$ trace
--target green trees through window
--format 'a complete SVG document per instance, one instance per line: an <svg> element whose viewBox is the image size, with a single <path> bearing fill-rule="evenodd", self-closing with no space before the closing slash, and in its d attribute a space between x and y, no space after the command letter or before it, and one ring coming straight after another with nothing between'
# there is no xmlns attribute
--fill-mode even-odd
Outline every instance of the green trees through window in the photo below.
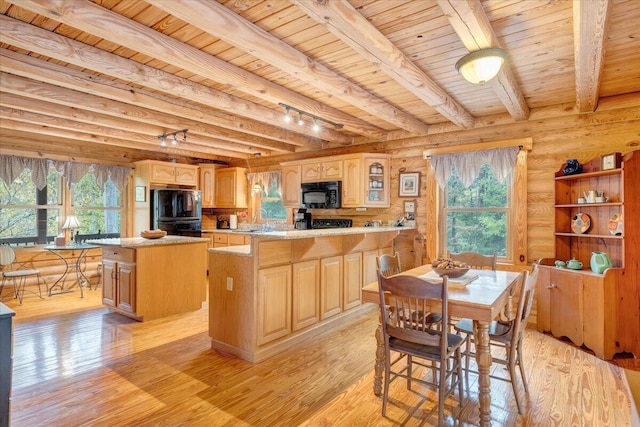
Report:
<svg viewBox="0 0 640 427"><path fill-rule="evenodd" d="M120 234L121 228L123 206L120 192L110 179L106 181L103 190L98 187L94 173L87 173L79 182L74 185L71 194L71 212L64 212L64 199L69 193L62 184L59 174L52 168L47 176L47 186L39 191L32 180L30 170L26 169L9 185L0 179L0 242L27 244L44 244L52 241L62 230L60 229L67 215L74 214L79 218L80 226L79 233L91 235L99 234Z"/></svg>
<svg viewBox="0 0 640 427"><path fill-rule="evenodd" d="M97 184L95 174L87 173L73 188L73 192L72 203L75 208L75 213L79 220L80 224L79 234L91 234L120 233L121 223L121 200L120 193L115 185L109 179L105 182L103 192Z"/></svg>
<svg viewBox="0 0 640 427"><path fill-rule="evenodd" d="M485 163L474 183L466 189L456 174L450 178L445 192L444 215L446 223L445 244L446 249L455 253L471 251L491 255L495 252L500 257L506 256L508 252L510 213L511 183L509 178L500 183L493 174L489 166Z"/></svg>
<svg viewBox="0 0 640 427"><path fill-rule="evenodd" d="M47 177L47 184L42 190L38 190L33 182L30 171L26 169L9 185L0 179L0 240L15 243L45 243L58 234L59 222L62 206L60 191L60 180L58 174L52 170Z"/></svg>

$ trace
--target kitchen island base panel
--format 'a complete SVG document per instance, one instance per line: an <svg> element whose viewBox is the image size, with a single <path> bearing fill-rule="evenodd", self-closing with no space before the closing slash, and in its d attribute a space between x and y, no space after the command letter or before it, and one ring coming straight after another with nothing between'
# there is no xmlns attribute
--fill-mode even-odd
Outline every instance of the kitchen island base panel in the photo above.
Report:
<svg viewBox="0 0 640 427"><path fill-rule="evenodd" d="M147 240L138 238L100 239L91 242L102 247L103 257L103 302L109 309L138 321L146 321L201 309L206 299L207 273L207 239L178 236L167 236L161 239Z"/></svg>
<svg viewBox="0 0 640 427"><path fill-rule="evenodd" d="M251 351L230 345L224 342L215 339L211 339L211 347L216 350L230 354L252 363L258 363L268 359L289 349L302 345L308 342L324 332L337 328L347 323L352 321L359 316L378 309L377 305L370 303L366 303L355 308L310 327L281 339L255 351Z"/></svg>
<svg viewBox="0 0 640 427"><path fill-rule="evenodd" d="M376 309L369 304L363 304L362 295L363 280L375 277L375 258L384 253L392 253L394 238L407 232L413 236L418 232L414 229L362 227L340 230L311 230L307 232L265 233L252 236L250 244L233 248L209 248L209 333L212 348L236 356L253 363L260 362L316 337L323 332L335 328L361 314Z"/></svg>

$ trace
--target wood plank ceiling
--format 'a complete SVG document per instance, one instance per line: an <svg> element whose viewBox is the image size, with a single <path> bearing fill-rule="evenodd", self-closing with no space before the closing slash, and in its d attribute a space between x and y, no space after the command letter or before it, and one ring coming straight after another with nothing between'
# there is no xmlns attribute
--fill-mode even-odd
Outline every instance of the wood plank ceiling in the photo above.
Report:
<svg viewBox="0 0 640 427"><path fill-rule="evenodd" d="M206 1L182 0L0 0L0 153L42 152L122 163L147 158L229 162L261 156L273 156L458 131L479 126L478 121L508 123L528 120L533 110L566 105L574 112L594 112L601 98L640 92L640 3L636 0L527 0L232 0ZM470 51L501 46L510 56L499 75L484 86L469 84L453 69L456 61ZM284 123L282 103L344 126L340 129L323 122L318 132L307 115L303 125ZM188 128L187 142L160 148L158 135Z"/></svg>

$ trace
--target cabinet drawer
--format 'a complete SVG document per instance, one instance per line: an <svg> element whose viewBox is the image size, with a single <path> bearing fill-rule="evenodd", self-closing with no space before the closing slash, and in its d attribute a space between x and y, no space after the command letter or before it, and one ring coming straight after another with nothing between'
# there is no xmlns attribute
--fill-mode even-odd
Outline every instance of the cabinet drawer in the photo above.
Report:
<svg viewBox="0 0 640 427"><path fill-rule="evenodd" d="M228 242L228 235L224 233L215 233L214 236L214 243L222 243L227 244Z"/></svg>
<svg viewBox="0 0 640 427"><path fill-rule="evenodd" d="M112 247L103 247L102 251L102 255L103 259L113 260L114 261L131 262L131 263L135 262L135 249L130 248Z"/></svg>
<svg viewBox="0 0 640 427"><path fill-rule="evenodd" d="M232 234L228 236L228 244L231 245L244 245L245 243L245 236L241 234Z"/></svg>

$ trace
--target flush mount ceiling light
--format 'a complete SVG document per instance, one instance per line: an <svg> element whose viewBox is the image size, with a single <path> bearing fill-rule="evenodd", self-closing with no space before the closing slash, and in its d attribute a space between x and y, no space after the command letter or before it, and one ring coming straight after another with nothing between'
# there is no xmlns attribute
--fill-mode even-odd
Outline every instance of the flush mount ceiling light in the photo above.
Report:
<svg viewBox="0 0 640 427"><path fill-rule="evenodd" d="M503 49L497 48L482 49L477 51L471 52L460 59L455 65L456 70L468 81L475 84L484 84L496 76L507 57L507 53Z"/></svg>
<svg viewBox="0 0 640 427"><path fill-rule="evenodd" d="M187 142L187 135L188 129L183 129L174 132L162 134L157 136L160 141L160 146L166 147L167 138L172 137L170 140L172 145L178 145L179 141L184 143ZM178 140L176 135L182 133L182 139Z"/></svg>
<svg viewBox="0 0 640 427"><path fill-rule="evenodd" d="M321 122L326 123L338 129L343 128L343 124L333 122L310 113L303 111L291 106L282 103L277 104L285 109L284 120L287 123L291 123L292 119L292 113L298 113L298 117L296 121L297 125L303 125L306 123L303 119L304 116L307 116L311 118L313 122L313 130L317 132L321 129Z"/></svg>

